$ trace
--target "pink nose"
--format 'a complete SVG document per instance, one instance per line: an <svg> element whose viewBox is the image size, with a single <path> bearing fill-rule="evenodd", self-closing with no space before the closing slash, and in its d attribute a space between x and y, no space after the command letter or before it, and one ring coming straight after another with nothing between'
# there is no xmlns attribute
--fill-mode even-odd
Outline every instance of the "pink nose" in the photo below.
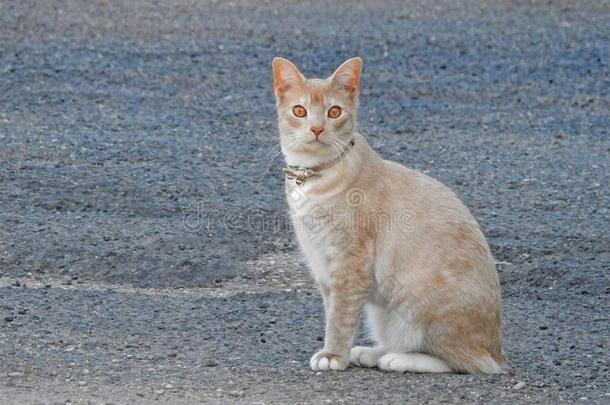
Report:
<svg viewBox="0 0 610 405"><path fill-rule="evenodd" d="M311 131L315 134L316 138L318 138L320 134L324 131L324 128L322 127L311 127Z"/></svg>

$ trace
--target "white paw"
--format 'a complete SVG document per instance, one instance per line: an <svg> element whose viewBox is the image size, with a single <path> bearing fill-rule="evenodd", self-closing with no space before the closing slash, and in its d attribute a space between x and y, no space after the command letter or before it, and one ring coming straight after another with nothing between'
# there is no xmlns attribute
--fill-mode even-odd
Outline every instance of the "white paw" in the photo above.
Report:
<svg viewBox="0 0 610 405"><path fill-rule="evenodd" d="M451 372L451 370L447 364L441 359L426 354L418 353L387 353L379 358L377 364L380 369L385 371L406 372L406 371L418 373L442 373Z"/></svg>
<svg viewBox="0 0 610 405"><path fill-rule="evenodd" d="M354 365L360 367L373 367L377 366L378 359L384 354L383 349L374 347L369 347L357 346L352 348L349 355L349 362Z"/></svg>
<svg viewBox="0 0 610 405"><path fill-rule="evenodd" d="M409 364L408 360L401 356L401 353L387 353L379 358L377 364L380 369L386 371L392 371L403 372L409 369L410 364Z"/></svg>
<svg viewBox="0 0 610 405"><path fill-rule="evenodd" d="M345 358L339 355L334 354L326 352L322 350L317 353L311 358L310 362L310 366L314 371L345 370L349 364Z"/></svg>

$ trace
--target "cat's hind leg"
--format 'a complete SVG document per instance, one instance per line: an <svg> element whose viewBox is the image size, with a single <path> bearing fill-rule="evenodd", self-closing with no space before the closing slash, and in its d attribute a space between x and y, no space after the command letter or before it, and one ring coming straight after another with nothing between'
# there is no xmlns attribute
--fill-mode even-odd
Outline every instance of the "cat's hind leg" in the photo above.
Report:
<svg viewBox="0 0 610 405"><path fill-rule="evenodd" d="M377 364L380 369L386 371L424 373L444 373L452 371L445 361L427 354L419 353L407 353L391 352L380 357Z"/></svg>
<svg viewBox="0 0 610 405"><path fill-rule="evenodd" d="M378 347L371 347L357 346L352 348L349 355L349 360L350 364L360 367L368 367L368 368L377 366L378 359L385 354L384 348Z"/></svg>

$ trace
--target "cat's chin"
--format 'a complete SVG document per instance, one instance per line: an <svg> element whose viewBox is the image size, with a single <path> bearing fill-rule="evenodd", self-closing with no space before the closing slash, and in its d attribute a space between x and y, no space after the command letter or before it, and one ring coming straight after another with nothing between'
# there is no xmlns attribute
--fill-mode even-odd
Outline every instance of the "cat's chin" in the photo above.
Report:
<svg viewBox="0 0 610 405"><path fill-rule="evenodd" d="M302 142L294 146L289 149L290 152L298 153L302 154L303 153L315 154L313 155L321 154L322 157L333 151L332 144L323 141L319 141L313 140L314 141Z"/></svg>
<svg viewBox="0 0 610 405"><path fill-rule="evenodd" d="M292 165L308 167L317 165L332 158L337 154L337 150L330 144L324 144L320 142L315 142L311 144L301 144L289 149L284 150L284 156L287 164Z"/></svg>

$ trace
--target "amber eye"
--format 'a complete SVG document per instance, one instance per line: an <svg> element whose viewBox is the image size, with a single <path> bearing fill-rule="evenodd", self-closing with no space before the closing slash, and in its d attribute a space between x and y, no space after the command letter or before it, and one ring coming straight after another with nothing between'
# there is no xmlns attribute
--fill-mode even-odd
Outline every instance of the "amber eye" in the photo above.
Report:
<svg viewBox="0 0 610 405"><path fill-rule="evenodd" d="M328 117L335 119L339 117L340 116L342 111L340 107L338 106L332 106L328 111Z"/></svg>
<svg viewBox="0 0 610 405"><path fill-rule="evenodd" d="M293 114L297 117L302 118L306 116L307 115L307 111L306 110L303 106L299 105L293 107Z"/></svg>

